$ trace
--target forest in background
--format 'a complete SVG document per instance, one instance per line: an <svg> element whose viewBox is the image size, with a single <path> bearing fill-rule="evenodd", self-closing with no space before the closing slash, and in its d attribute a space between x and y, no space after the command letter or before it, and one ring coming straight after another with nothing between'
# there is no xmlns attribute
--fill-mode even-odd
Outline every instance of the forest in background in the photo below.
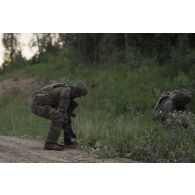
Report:
<svg viewBox="0 0 195 195"><path fill-rule="evenodd" d="M127 33L115 34L86 34L69 34L65 33L59 34L46 33L42 34L34 33L32 41L29 44L30 47L36 47L37 51L31 59L25 59L22 55L18 38L21 34L4 33L2 41L5 50L4 57L4 61L0 74L0 78L1 82L11 78L16 81L20 78L30 77L35 78L42 85L56 81L63 81L72 82L76 80L82 80L86 81L90 89L88 95L80 100L76 119L73 121L75 130L78 135L80 145L90 148L104 157L110 157L119 156L147 162L194 162L195 158L194 137L195 139L194 118L195 104L194 97L190 105L192 113L186 116L179 116L168 123L164 124L157 123L152 120L152 111L159 95L168 90L182 88L189 88L194 95L195 82L194 78L195 70L195 34L131 34ZM0 118L3 122L0 126L0 134L11 135L40 139L44 139L47 133L48 126L48 122L31 114L29 106L29 98L32 92L25 93L18 87L14 87L10 93L1 95L0 100ZM190 124L187 129L183 128L177 121L186 120Z"/></svg>
<svg viewBox="0 0 195 195"><path fill-rule="evenodd" d="M104 33L58 33L34 33L29 43L30 48L36 48L37 51L31 59L27 61L22 55L21 47L22 43L20 39L21 34L17 33L3 33L2 43L5 50L4 57L3 68L19 67L27 63L32 64L42 62L52 55L57 55L64 50L69 50L65 53L77 64L84 63L90 65L100 65L108 66L125 63L132 68L142 66L139 62L140 58L152 58L157 66L168 66L175 70L189 71L194 62L195 34L165 34L167 33L159 34L136 34L130 33L118 34L114 33L108 34ZM22 62L26 61L26 63Z"/></svg>

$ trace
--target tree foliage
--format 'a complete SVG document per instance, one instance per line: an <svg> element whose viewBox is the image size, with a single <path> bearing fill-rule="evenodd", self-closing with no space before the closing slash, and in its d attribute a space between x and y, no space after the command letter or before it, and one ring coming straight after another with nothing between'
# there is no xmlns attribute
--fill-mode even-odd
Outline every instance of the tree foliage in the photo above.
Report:
<svg viewBox="0 0 195 195"><path fill-rule="evenodd" d="M64 52L65 55L70 55L69 57L77 64L85 63L93 65L102 64L106 66L111 65L125 63L130 66L135 67L140 62L136 60L138 56L155 59L155 64L169 66L171 63L174 70L176 68L187 72L194 62L195 58L193 53L195 49L195 34L182 34L174 33L176 34L154 33L103 33L34 33L31 41L29 44L30 48L36 47L37 51L34 56L30 61L32 63L37 63L43 61L47 61L51 55L57 55ZM3 43L5 50L5 57L4 59L6 63L13 62L15 56L20 54L19 49L20 44L17 38L20 35L11 33L5 33L3 36Z"/></svg>
<svg viewBox="0 0 195 195"><path fill-rule="evenodd" d="M80 33L67 34L69 33L60 33L59 36L59 40L63 45L65 47L70 46L75 51L76 55L78 61L83 61L96 64L98 63L109 64L109 63L113 64L128 62L128 56L133 49L138 51L145 57L152 57L156 58L156 63L160 65L168 63L174 60L172 54L177 50L177 55L186 55L193 49L195 49L195 45L191 42L195 40L195 34L175 34L149 33L145 34L137 33L136 34L132 33L87 33L84 34Z"/></svg>
<svg viewBox="0 0 195 195"><path fill-rule="evenodd" d="M53 54L53 55L57 53L59 51L60 47L58 40L58 35L55 33L33 33L32 39L31 40L29 44L29 47L32 48L36 47L38 49L36 49L37 51L31 60L31 63L37 63L41 61L46 59L49 56L47 55Z"/></svg>
<svg viewBox="0 0 195 195"><path fill-rule="evenodd" d="M19 53L18 42L18 34L10 33L4 33L3 36L2 42L5 50L4 55L4 61L9 62L13 62L15 56Z"/></svg>

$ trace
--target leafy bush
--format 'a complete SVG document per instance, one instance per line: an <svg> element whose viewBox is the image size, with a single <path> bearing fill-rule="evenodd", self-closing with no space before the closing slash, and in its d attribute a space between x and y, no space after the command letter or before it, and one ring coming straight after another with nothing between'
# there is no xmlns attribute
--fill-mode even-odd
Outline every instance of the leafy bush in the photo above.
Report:
<svg viewBox="0 0 195 195"><path fill-rule="evenodd" d="M148 162L195 162L195 158L194 154L195 148L194 149L195 131L195 125L194 121L195 117L192 113L186 114L188 113L174 113L165 123L161 124L154 124L150 129L146 130L144 135L138 143L139 143L134 149L133 156L137 159L141 159Z"/></svg>

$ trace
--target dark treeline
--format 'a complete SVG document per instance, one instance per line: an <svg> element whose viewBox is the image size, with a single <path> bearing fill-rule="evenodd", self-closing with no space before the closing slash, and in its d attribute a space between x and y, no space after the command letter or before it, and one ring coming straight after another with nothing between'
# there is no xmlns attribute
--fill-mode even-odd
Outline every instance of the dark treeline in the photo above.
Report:
<svg viewBox="0 0 195 195"><path fill-rule="evenodd" d="M155 65L167 65L171 64L178 69L182 69L184 71L188 71L190 67L195 61L195 57L194 53L195 47L195 34L145 34L121 33L117 34L93 33L62 33L58 34L50 33L34 33L31 41L29 44L30 48L36 47L37 51L31 60L26 60L22 55L19 39L20 34L8 33L4 33L3 36L2 42L5 49L3 68L6 69L13 67L19 67L25 64L33 64L47 61L49 55L57 55L64 51L64 55L68 55L76 63L82 63L94 65L100 64L107 65L112 65L121 63L125 63L133 66L136 64L132 64L132 60L143 58L151 58L155 61Z"/></svg>
<svg viewBox="0 0 195 195"><path fill-rule="evenodd" d="M95 33L93 34L60 34L60 41L66 46L71 46L77 53L77 58L79 61L83 61L95 64L109 64L126 63L130 60L132 55L139 55L145 57L154 57L157 64L163 64L174 61L175 55L185 55L189 54L191 50L195 49L195 34L132 34L126 33L122 34L99 34ZM189 62L188 66L189 65L194 62Z"/></svg>

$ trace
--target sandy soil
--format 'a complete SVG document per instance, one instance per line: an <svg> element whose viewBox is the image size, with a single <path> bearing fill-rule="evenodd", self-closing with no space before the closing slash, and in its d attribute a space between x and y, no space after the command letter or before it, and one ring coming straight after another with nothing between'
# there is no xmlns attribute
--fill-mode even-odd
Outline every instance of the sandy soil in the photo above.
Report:
<svg viewBox="0 0 195 195"><path fill-rule="evenodd" d="M9 95L14 89L17 90L21 91L24 95L28 95L32 93L34 90L39 88L40 84L35 77L23 78L17 77L13 79L8 79L1 81L0 86L0 95Z"/></svg>
<svg viewBox="0 0 195 195"><path fill-rule="evenodd" d="M101 159L91 151L84 150L73 148L75 149L68 148L62 151L51 151L43 150L43 141L32 140L6 136L0 136L0 162L3 163L3 162L8 163L17 163L21 162L26 163L78 163L80 162L85 163L90 163L92 162L97 163L101 162L120 163L129 163L136 162L129 159L121 158L105 159Z"/></svg>

